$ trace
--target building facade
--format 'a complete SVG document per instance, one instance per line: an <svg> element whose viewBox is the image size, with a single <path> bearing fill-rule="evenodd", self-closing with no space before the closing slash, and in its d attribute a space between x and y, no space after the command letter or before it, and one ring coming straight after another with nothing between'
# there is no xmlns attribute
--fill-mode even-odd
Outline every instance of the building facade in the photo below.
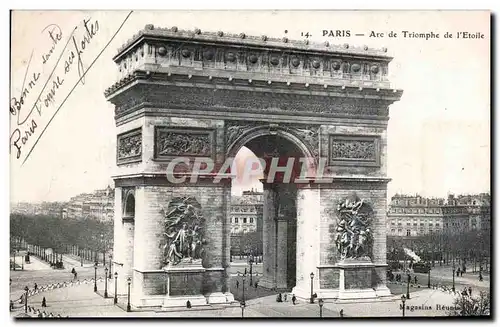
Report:
<svg viewBox="0 0 500 327"><path fill-rule="evenodd" d="M389 236L400 236L404 237L419 236L435 233L459 233L471 230L489 230L490 224L490 198L489 194L482 193L477 195L458 195L460 196L449 195L448 199L438 198L426 198L419 195L403 195L397 194L391 198L391 202L387 212L387 228Z"/></svg>
<svg viewBox="0 0 500 327"><path fill-rule="evenodd" d="M252 190L250 191L243 191L241 196L231 196L231 215L230 219L231 227L231 234L245 233L249 232L258 231L262 232L263 202L263 193Z"/></svg>
<svg viewBox="0 0 500 327"><path fill-rule="evenodd" d="M71 198L67 205L64 215L68 218L86 219L87 218L95 218L101 221L112 221L114 214L114 190L109 186L105 189L101 190L97 190L91 193L83 193Z"/></svg>

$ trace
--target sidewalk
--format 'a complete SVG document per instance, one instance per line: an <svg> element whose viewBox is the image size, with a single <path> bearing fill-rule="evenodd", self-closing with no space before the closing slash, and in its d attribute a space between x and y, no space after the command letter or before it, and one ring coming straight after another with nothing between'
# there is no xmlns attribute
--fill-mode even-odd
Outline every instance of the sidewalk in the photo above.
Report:
<svg viewBox="0 0 500 327"><path fill-rule="evenodd" d="M30 255L30 263L25 263L27 262L21 263L21 260L25 259L24 258L24 256L16 256L15 260L16 262L16 271L21 269L22 265L24 265L24 270L29 270L27 271L34 270L44 270L48 269L50 270L52 269L49 264L32 255Z"/></svg>

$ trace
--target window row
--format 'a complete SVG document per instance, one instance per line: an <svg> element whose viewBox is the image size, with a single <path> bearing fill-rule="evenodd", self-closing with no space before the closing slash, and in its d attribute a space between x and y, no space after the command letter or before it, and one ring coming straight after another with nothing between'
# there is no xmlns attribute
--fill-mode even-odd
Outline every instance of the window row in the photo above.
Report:
<svg viewBox="0 0 500 327"><path fill-rule="evenodd" d="M249 219L249 223L253 224L254 222L254 218L252 217L248 218L244 217L240 219L239 218L237 217L232 217L231 219L231 223L240 223L240 220L241 220L243 224L246 224Z"/></svg>

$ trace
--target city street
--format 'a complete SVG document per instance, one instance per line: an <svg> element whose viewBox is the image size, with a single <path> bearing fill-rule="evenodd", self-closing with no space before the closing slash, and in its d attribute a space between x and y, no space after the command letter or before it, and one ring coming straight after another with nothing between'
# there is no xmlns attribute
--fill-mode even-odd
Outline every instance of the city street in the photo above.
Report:
<svg viewBox="0 0 500 327"><path fill-rule="evenodd" d="M452 266L440 266L436 265L436 267L432 268L430 273L431 285L444 285L451 288L453 284L453 278L455 281L455 287L457 290L461 290L465 287L469 287L470 286L479 291L487 291L490 287L490 274L483 274L483 281L478 281L479 272L471 273L472 269L467 268L469 272L465 273L461 277L452 276ZM411 283L414 283L414 276L417 276L417 283L423 287L427 287L428 283L428 273L417 273L411 272L412 279ZM406 283L406 273L402 271L393 271L394 274L400 273L402 276L402 282Z"/></svg>
<svg viewBox="0 0 500 327"><path fill-rule="evenodd" d="M93 293L93 283L70 286L51 290L30 297L28 304L32 307L48 314L75 317L149 317L241 317L241 309L238 303L227 305L215 305L198 308L179 308L162 311L162 309L138 311L127 313L124 309L126 305L126 297L120 297L118 306L113 305L112 292L107 299L102 298L103 282L98 283L99 294ZM326 300L322 309L323 317L340 317L340 310L343 310L344 317L371 317L378 316L397 317L402 316L400 295L396 295L385 298L360 300ZM275 294L252 299L247 298L246 305L244 313L245 317L319 317L319 308L317 300L314 304L298 301L296 305L293 305L290 298L285 302L277 303ZM406 316L442 316L448 314L446 310L437 305L448 306L452 304L453 295L436 290L423 289L412 293L411 299L405 303L411 308L406 312ZM46 297L47 307L41 308L42 297ZM11 314L16 315L23 311L22 306ZM111 281L108 288L113 289Z"/></svg>
<svg viewBox="0 0 500 327"><path fill-rule="evenodd" d="M243 278L234 276L229 284L237 302L229 305L212 305L199 308L180 308L163 311L159 308L155 310L147 310L128 313L124 310L126 306L126 297L119 297L118 306L113 305L113 280L108 281L109 299L102 298L104 282L98 280L98 293L93 293L93 281L49 290L29 297L28 305L48 314L75 317L143 317L147 316L160 317L241 317L241 309L238 302L243 299ZM27 285L31 290L36 282L40 288L45 285L72 281L73 277L70 272L73 267L78 271L78 279L81 281L85 279L89 280L94 277L93 265L87 263L82 269L78 260L62 256L66 266L64 270L52 269L35 257L31 258L31 264L25 265L25 271L11 271L11 300L18 300ZM247 275L245 282L245 317L319 317L319 307L317 303L313 304L297 301L296 305L292 305L290 293L286 302L276 303L276 292L249 285L250 279ZM393 295L385 298L358 300L326 300L322 309L323 317L339 317L341 308L345 317L401 316L402 312L400 307L402 294L406 293L406 283L389 283L388 285ZM406 312L406 316L434 316L447 315L447 311L438 305L451 306L454 296L447 292L427 288L427 274L417 274L420 288L412 284L410 289L411 297L405 304L415 308ZM488 289L489 281L485 280L482 284L474 283L473 275L467 276L456 278L456 287L459 291L460 286L473 284L474 293ZM231 270L243 272L246 266L243 262L235 262ZM14 317L24 311L22 304L16 303L16 310L11 313ZM98 279L104 275L104 269L101 265L97 270ZM433 277L448 283L448 276ZM42 297L46 297L47 307L41 308ZM434 269L434 273L444 273L448 269ZM259 277L252 277L252 283L258 282ZM259 264L256 268L257 272L263 265ZM236 281L240 282L236 288Z"/></svg>

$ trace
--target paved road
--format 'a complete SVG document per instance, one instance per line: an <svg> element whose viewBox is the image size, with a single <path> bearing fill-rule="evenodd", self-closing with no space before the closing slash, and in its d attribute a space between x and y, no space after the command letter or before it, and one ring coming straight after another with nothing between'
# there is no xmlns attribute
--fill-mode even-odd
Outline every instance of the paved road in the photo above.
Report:
<svg viewBox="0 0 500 327"><path fill-rule="evenodd" d="M464 288L470 286L480 291L486 291L490 289L490 279L489 275L483 275L483 281L478 281L478 274L468 273L464 274L460 277L452 276L452 268L448 269L435 269L431 270L431 285L437 284L440 285L444 285L451 288L453 284L453 279L454 277L455 283L455 288L460 290ZM411 273L412 279L412 284L414 281L414 277L416 274L418 284L422 285L422 287L427 287L428 283L428 274L418 273ZM400 271L398 272L394 272L394 274L398 273L402 273L402 280L406 283L406 273Z"/></svg>
<svg viewBox="0 0 500 327"><path fill-rule="evenodd" d="M10 271L10 278L12 281L10 287L11 300L18 299L24 291L23 290L27 285L30 289L34 288L35 283L39 286L47 285L53 283L73 281L73 274L71 274L71 268L65 267L67 268L61 270L48 267L37 270L22 270ZM78 275L79 280L94 278L94 267L75 268ZM101 278L104 274L104 269L102 266L97 268L97 276ZM35 264L38 259L31 257L30 260ZM41 261L39 265L44 264Z"/></svg>
<svg viewBox="0 0 500 327"><path fill-rule="evenodd" d="M93 285L91 283L60 288L29 297L29 305L47 313L64 316L77 317L226 317L241 318L241 308L237 305L217 305L190 309L182 308L166 311L136 311L128 313L124 311L126 298L119 298L119 306L113 305L112 298L105 299L101 296L93 292ZM376 316L397 317L402 316L400 296L398 295L381 299L369 300L326 300L322 310L323 317L339 317L340 310L344 311L345 317L372 317ZM245 317L319 317L319 307L317 303L313 304L302 302L294 305L290 302L276 303L274 294L252 300L248 300L244 312ZM406 302L408 308L406 316L446 316L448 312L444 306L452 306L454 296L440 291L427 289L413 293L411 299ZM47 308L41 308L40 303L44 296L47 302ZM20 306L12 315L16 315L24 310ZM102 292L103 282L99 282L97 287Z"/></svg>

